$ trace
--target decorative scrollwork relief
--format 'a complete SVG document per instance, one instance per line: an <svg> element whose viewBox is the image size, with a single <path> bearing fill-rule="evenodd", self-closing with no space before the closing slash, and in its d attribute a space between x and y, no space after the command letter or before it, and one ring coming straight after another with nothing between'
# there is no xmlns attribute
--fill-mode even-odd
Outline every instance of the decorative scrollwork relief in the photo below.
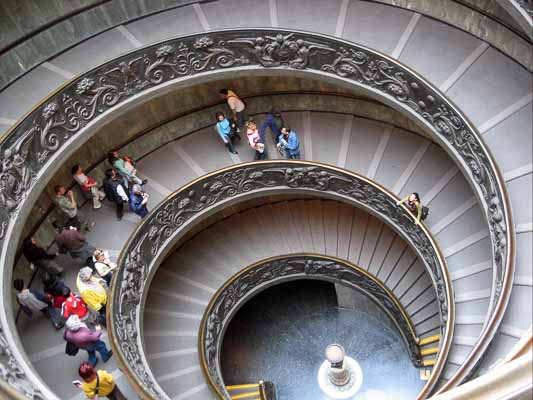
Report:
<svg viewBox="0 0 533 400"><path fill-rule="evenodd" d="M12 349L9 345L1 326L0 328L0 379L4 381L10 385L27 399L38 400L46 400L43 395L27 377L22 367L15 357Z"/></svg>
<svg viewBox="0 0 533 400"><path fill-rule="evenodd" d="M435 136L462 167L479 197L488 222L492 241L495 283L491 304L495 307L500 303L503 284L507 282L512 258L510 253L511 223L505 189L494 164L479 135L468 122L439 92L410 70L389 58L361 46L317 34L275 29L245 29L205 33L172 40L136 50L98 67L74 79L27 115L0 143L0 244L4 249L11 240L6 237L10 227L20 222L18 216L36 182L52 164L51 157L66 149L71 139L82 134L91 122L146 90L168 83L175 79L219 70L238 69L242 67L269 68L315 72L341 78L380 93L402 106L415 116L426 121ZM195 206L184 204L181 215L170 221L163 211L158 218L166 221L167 229L162 225L153 228L151 235L163 239L174 226L198 207L205 207L196 202L197 191L193 196ZM329 184L320 177L309 178L319 186ZM157 244L150 251L159 251Z"/></svg>
<svg viewBox="0 0 533 400"><path fill-rule="evenodd" d="M531 0L517 0L517 1L519 5L529 16L533 18L533 1Z"/></svg>
<svg viewBox="0 0 533 400"><path fill-rule="evenodd" d="M422 228L414 224L412 215L402 207L396 206L396 199L378 186L363 178L347 172L323 165L304 162L272 161L233 166L213 173L176 192L161 203L147 217L123 250L124 258L119 259L119 265L113 285L113 296L110 307L113 331L117 332L115 344L132 370L140 386L149 388L150 397L165 398L151 375L147 364L143 364L139 317L145 283L157 267L153 263L173 242L173 238L191 228L188 222L204 213L209 214L227 200L242 201L266 189L270 193L278 193L299 191L312 192L347 201L366 209L393 226L412 246L431 273L440 309L441 330L444 337L451 328L453 317L450 307L452 299L450 282L445 272L444 262L435 246ZM291 273L296 266L289 264L278 270L265 270L252 282L248 279L239 279L222 294L223 301L218 306L208 321L204 336L212 342L219 337L223 319L248 287L271 277L274 272L279 277ZM327 269L328 276L350 282L345 269L337 266ZM326 273L314 265L304 265L300 272L310 275ZM376 291L376 298L390 310L396 306ZM409 347L414 360L419 360L413 340ZM215 348L207 346L206 353L208 358L216 356ZM367 290L373 293L379 288L364 284Z"/></svg>
<svg viewBox="0 0 533 400"><path fill-rule="evenodd" d="M203 322L200 328L201 352L200 356L202 364L220 394L227 395L219 366L223 334L236 309L255 294L266 283L280 283L289 278L298 278L303 279L310 277L329 280L354 287L372 296L394 321L404 338L413 363L417 366L421 366L421 356L411 323L402 310L397 299L378 282L376 278L364 273L358 268L340 260L314 255L290 255L260 262L240 273L227 284L216 294L210 308L206 310Z"/></svg>

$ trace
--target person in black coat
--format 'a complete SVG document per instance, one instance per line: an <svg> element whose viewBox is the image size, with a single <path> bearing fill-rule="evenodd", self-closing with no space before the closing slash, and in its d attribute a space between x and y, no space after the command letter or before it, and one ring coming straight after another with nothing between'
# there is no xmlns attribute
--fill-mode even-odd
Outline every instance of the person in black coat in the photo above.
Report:
<svg viewBox="0 0 533 400"><path fill-rule="evenodd" d="M44 293L52 296L54 308L61 308L62 304L70 294L70 289L63 280L59 279L56 275L45 273L42 278L43 288Z"/></svg>
<svg viewBox="0 0 533 400"><path fill-rule="evenodd" d="M116 205L116 210L117 220L120 221L123 216L124 202L128 202L129 198L128 197L127 191L124 186L121 178L118 174L114 169L108 169L104 172L106 177L103 182L103 189L107 199L115 203Z"/></svg>
<svg viewBox="0 0 533 400"><path fill-rule="evenodd" d="M24 255L29 262L37 267L42 269L49 274L58 275L62 274L63 268L58 265L54 260L58 254L50 254L43 248L38 245L36 239L32 237L24 240L22 250Z"/></svg>

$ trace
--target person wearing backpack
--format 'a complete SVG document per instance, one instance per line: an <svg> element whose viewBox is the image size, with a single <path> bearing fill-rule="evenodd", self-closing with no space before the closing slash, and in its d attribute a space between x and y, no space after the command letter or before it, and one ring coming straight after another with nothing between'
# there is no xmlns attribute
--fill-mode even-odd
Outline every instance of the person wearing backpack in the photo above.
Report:
<svg viewBox="0 0 533 400"><path fill-rule="evenodd" d="M63 280L59 279L56 275L45 273L42 278L43 288L44 293L52 297L53 303L54 308L61 308L64 302L70 293L70 289Z"/></svg>
<svg viewBox="0 0 533 400"><path fill-rule="evenodd" d="M63 336L66 341L71 344L70 348L74 348L86 350L88 354L88 361L92 366L96 366L98 360L97 359L96 352L98 352L103 362L107 362L112 356L112 350L108 349L105 343L101 339L102 331L91 331L86 324L81 321L75 313L68 318L66 322L66 329Z"/></svg>
<svg viewBox="0 0 533 400"><path fill-rule="evenodd" d="M79 375L83 380L83 382L75 382L75 385L82 390L88 399L94 400L101 397L106 397L110 400L127 400L127 399L116 384L112 375L104 370L96 370L89 362L82 362L79 367L78 371Z"/></svg>
<svg viewBox="0 0 533 400"><path fill-rule="evenodd" d="M239 134L235 132L236 125L227 119L224 114L219 110L216 114L216 118L217 122L215 126L215 129L225 144L229 152L233 154L238 154L235 148L233 143L235 139L242 140Z"/></svg>
<svg viewBox="0 0 533 400"><path fill-rule="evenodd" d="M90 267L84 267L79 271L76 282L80 295L84 302L96 317L98 323L105 326L106 322L107 287L106 281L95 275Z"/></svg>
<svg viewBox="0 0 533 400"><path fill-rule="evenodd" d="M396 203L398 205L405 203L408 209L416 216L414 221L416 225L419 225L421 220L425 220L427 217L429 212L429 208L422 205L420 198L418 193L414 192L412 193Z"/></svg>
<svg viewBox="0 0 533 400"><path fill-rule="evenodd" d="M103 187L106 198L116 204L116 210L117 220L119 221L123 218L124 202L129 202L129 199L125 188L122 182L122 180L114 169L108 169L104 172L106 177L103 182Z"/></svg>

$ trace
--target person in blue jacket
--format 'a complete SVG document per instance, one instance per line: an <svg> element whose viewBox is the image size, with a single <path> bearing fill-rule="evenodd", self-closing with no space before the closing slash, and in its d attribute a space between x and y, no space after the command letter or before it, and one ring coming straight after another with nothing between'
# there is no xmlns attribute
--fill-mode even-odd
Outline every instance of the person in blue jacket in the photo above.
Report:
<svg viewBox="0 0 533 400"><path fill-rule="evenodd" d="M148 200L149 196L146 192L143 192L141 186L137 184L134 184L131 191L130 196L130 209L142 218L143 218L148 214L148 210L146 205Z"/></svg>
<svg viewBox="0 0 533 400"><path fill-rule="evenodd" d="M287 158L300 160L300 142L295 132L288 127L284 126L280 128L281 133L278 139L278 148L284 149Z"/></svg>
<svg viewBox="0 0 533 400"><path fill-rule="evenodd" d="M237 154L233 142L236 138L239 140L241 139L240 135L235 131L236 125L230 121L226 118L223 112L218 111L216 114L217 124L216 122L215 128L217 132L227 147L229 152L233 154Z"/></svg>
<svg viewBox="0 0 533 400"><path fill-rule="evenodd" d="M270 111L266 116L261 125L260 130L260 136L262 143L265 143L266 130L269 128L275 143L281 134L281 128L284 124L283 118L280 110L276 107L272 107Z"/></svg>

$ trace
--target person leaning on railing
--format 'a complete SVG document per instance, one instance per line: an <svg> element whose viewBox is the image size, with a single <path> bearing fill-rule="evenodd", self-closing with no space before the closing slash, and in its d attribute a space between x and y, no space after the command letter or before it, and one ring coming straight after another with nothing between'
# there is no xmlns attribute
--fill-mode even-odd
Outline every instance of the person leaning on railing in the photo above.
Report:
<svg viewBox="0 0 533 400"><path fill-rule="evenodd" d="M228 106L231 111L233 119L237 126L237 133L244 128L245 122L247 118L245 114L245 109L246 107L244 103L236 93L228 89L224 88L219 91L220 96L227 101Z"/></svg>
<svg viewBox="0 0 533 400"><path fill-rule="evenodd" d="M415 225L419 225L421 220L424 220L427 216L427 212L423 209L427 209L422 204L418 193L414 192L412 193L396 203L398 205L405 204L409 209L415 216Z"/></svg>
<svg viewBox="0 0 533 400"><path fill-rule="evenodd" d="M94 222L90 222L85 220L80 220L76 200L74 194L71 190L67 190L63 185L58 185L54 187L54 202L60 211L67 219L64 226L75 226L80 232L83 228L88 231L94 226Z"/></svg>

